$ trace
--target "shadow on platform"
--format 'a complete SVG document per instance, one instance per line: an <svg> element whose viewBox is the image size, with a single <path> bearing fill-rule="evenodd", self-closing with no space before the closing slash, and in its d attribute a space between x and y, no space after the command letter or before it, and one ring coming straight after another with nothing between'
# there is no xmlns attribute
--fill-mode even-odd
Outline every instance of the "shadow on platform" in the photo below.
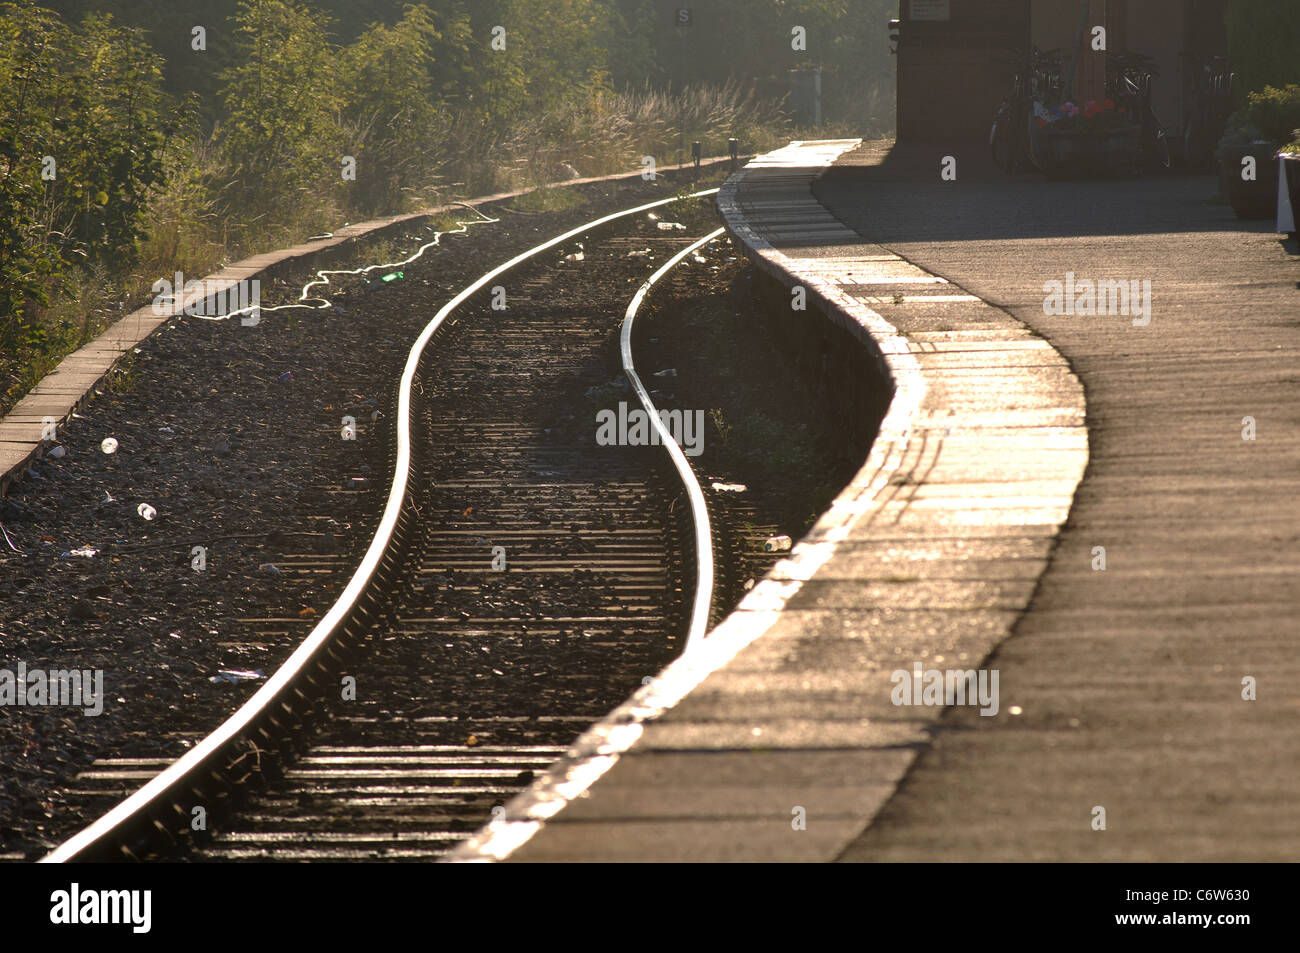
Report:
<svg viewBox="0 0 1300 953"><path fill-rule="evenodd" d="M1099 178L1053 181L1038 173L1007 174L993 163L986 143L968 141L956 144L868 142L844 156L813 185L814 194L829 210L871 242L883 244L932 241L946 242L1065 237L1169 234L1171 255L1177 255L1179 233L1209 232L1274 234L1271 221L1243 221L1219 195L1216 176L1172 171L1125 178ZM955 160L955 181L940 178L946 156ZM1296 243L1277 236L1289 250Z"/></svg>

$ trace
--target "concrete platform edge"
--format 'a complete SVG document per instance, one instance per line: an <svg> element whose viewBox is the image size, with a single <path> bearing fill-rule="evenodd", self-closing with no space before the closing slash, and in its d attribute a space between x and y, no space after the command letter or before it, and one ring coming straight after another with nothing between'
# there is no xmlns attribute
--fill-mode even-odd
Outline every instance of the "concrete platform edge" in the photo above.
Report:
<svg viewBox="0 0 1300 953"><path fill-rule="evenodd" d="M542 829L543 824L591 786L642 736L646 723L658 718L770 629L787 601L830 559L848 527L824 527L819 523L750 593L732 613L709 633L699 648L673 662L662 673L580 737L562 759L528 789L506 804L504 813L450 855L451 862L488 862L506 859ZM727 179L718 197L719 211L730 234L739 241L752 262L787 287L803 282L827 318L849 329L877 359L882 379L891 382L894 393L870 454L857 479L834 502L862 512L857 502L884 489L903 461L914 417L926 393L924 378L904 336L880 316L817 276L799 274L787 259L748 225L735 197L748 172L743 169ZM841 152L855 147L861 140L843 140Z"/></svg>

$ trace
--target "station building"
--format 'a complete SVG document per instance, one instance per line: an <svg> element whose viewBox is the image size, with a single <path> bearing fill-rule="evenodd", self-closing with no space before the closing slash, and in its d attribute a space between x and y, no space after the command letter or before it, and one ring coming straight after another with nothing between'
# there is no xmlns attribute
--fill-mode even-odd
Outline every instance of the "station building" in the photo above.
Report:
<svg viewBox="0 0 1300 953"><path fill-rule="evenodd" d="M897 34L897 133L899 140L933 141L986 137L995 111L1011 88L1017 50L1061 48L1068 71L1070 57L1078 51L1074 83L1075 99L1101 98L1104 81L1104 56L1091 50L1092 28L1104 27L1109 53L1136 52L1155 58L1158 75L1152 82L1152 109L1170 137L1179 136L1190 101L1195 63L1214 55L1226 55L1225 12L1228 0L900 0Z"/></svg>

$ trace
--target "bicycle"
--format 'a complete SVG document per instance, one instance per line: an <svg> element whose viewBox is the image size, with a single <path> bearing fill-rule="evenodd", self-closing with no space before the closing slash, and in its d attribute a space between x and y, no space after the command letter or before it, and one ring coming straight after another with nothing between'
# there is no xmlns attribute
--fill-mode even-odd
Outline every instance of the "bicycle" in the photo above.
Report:
<svg viewBox="0 0 1300 953"><path fill-rule="evenodd" d="M1191 103L1185 112L1183 138L1184 160L1189 168L1204 170L1212 169L1215 164L1214 152L1232 110L1232 91L1234 76L1227 58L1223 56L1214 56L1206 60L1196 60L1189 54L1183 53L1184 58L1193 59L1194 66L1189 72L1191 92Z"/></svg>
<svg viewBox="0 0 1300 953"><path fill-rule="evenodd" d="M1142 126L1141 136L1144 163L1149 167L1169 168L1172 162L1168 138L1151 105L1151 87L1153 78L1159 77L1154 59L1143 54L1130 52L1125 54L1106 54L1106 95L1119 107L1127 110L1138 118Z"/></svg>
<svg viewBox="0 0 1300 953"><path fill-rule="evenodd" d="M1043 101L1059 101L1063 86L1059 50L1040 51L1036 48L1018 52L1012 61L1015 66L1011 93L997 108L988 141L994 163L1009 173L1041 167L1036 148L1035 103Z"/></svg>

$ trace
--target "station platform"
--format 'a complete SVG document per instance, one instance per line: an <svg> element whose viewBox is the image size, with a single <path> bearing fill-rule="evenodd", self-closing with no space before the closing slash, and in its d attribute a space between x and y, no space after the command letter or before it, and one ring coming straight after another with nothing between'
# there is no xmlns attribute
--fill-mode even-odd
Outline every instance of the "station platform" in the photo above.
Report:
<svg viewBox="0 0 1300 953"><path fill-rule="evenodd" d="M1130 179L1054 183L1030 176L1012 179L959 158L956 182L940 181L938 155L868 144L843 156L813 188L820 202L849 227L997 307L1041 336L1068 361L1085 388L1090 459L1068 519L1029 608L989 664L1000 669L1004 701L1024 711L1015 719L982 719L954 709L884 810L841 856L853 860L980 860L1277 861L1300 857L1299 763L1287 753L1300 750L1300 658L1296 650L1300 596L1300 251L1265 223L1237 221L1211 176L1169 174ZM1047 297L1072 278L1081 293L1084 281L1149 281L1149 314L1065 314ZM1105 831L1090 824L1098 807L1105 808Z"/></svg>

